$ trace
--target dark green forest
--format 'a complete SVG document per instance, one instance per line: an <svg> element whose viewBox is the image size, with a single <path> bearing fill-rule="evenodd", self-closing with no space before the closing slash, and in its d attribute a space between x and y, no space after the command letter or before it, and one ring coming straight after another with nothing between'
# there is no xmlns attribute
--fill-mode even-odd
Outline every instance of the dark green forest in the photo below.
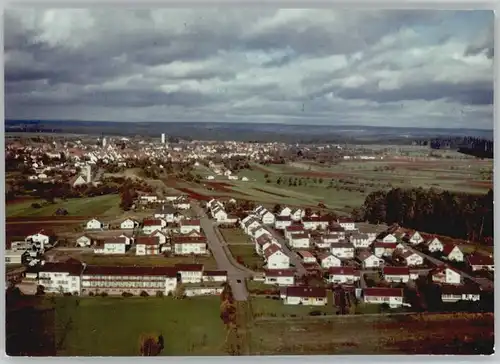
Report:
<svg viewBox="0 0 500 364"><path fill-rule="evenodd" d="M401 226L429 233L443 235L466 240L479 241L489 244L493 244L493 189L484 195L478 194L459 193L420 188L406 189L396 188L388 191L377 191L368 195L360 211L356 214L358 218L371 223L383 223L392 224L396 223Z"/></svg>

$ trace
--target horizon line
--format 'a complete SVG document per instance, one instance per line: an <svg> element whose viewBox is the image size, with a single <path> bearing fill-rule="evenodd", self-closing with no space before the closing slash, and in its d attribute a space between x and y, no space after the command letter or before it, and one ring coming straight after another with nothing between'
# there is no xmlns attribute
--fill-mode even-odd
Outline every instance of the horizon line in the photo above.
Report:
<svg viewBox="0 0 500 364"><path fill-rule="evenodd" d="M293 126L308 126L331 127L355 127L378 128L409 129L423 129L446 130L469 130L494 131L494 127L490 128L474 128L452 127L442 127L408 126L371 125L361 124L336 124L306 123L284 122L279 123L277 122L265 122L255 121L251 122L247 121L174 121L158 121L160 120L143 121L101 120L64 119L42 119L32 118L28 119L4 118L5 122L79 122L118 123L134 123L138 124L151 123L162 123L193 124L197 123L218 124L253 124L270 125Z"/></svg>

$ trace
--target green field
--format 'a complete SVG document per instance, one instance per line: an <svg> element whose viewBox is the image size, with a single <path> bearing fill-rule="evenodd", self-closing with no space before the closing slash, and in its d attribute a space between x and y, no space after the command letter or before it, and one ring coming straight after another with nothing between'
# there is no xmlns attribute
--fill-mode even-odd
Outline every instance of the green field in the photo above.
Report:
<svg viewBox="0 0 500 364"><path fill-rule="evenodd" d="M249 236L244 233L242 229L237 228L223 229L219 228L220 233L221 233L224 238L225 242L229 245L236 244L234 245L244 244L248 244L252 246L253 247Z"/></svg>
<svg viewBox="0 0 500 364"><path fill-rule="evenodd" d="M326 314L331 315L335 314L336 308L331 303L331 294L328 294L329 303L324 306L313 306L291 305L285 305L282 299L272 299L259 296L251 298L251 307L254 318L265 317L300 317L309 316L309 313L313 311L319 311ZM269 285L267 289L271 288Z"/></svg>
<svg viewBox="0 0 500 364"><path fill-rule="evenodd" d="M225 330L220 317L220 297L214 297L201 297L179 300L168 297L163 298L149 297L114 298L90 297L55 297L56 319L56 342L62 343L57 355L68 356L139 356L139 341L142 334L164 335L165 347L161 355L224 355ZM79 305L75 305L78 299Z"/></svg>
<svg viewBox="0 0 500 364"><path fill-rule="evenodd" d="M264 263L264 258L257 255L255 251L255 247L251 244L247 245L249 246L243 245L227 245L231 253L236 260L241 259L245 266L253 270L262 270Z"/></svg>
<svg viewBox="0 0 500 364"><path fill-rule="evenodd" d="M7 217L49 216L54 216L57 209L62 208L68 211L69 216L115 216L121 214L122 212L119 206L120 198L118 195L102 195L104 196L81 198L64 200L56 200L54 204L49 204L43 200L34 200L24 201L6 205L6 213ZM32 203L38 203L43 206L40 208L33 208Z"/></svg>

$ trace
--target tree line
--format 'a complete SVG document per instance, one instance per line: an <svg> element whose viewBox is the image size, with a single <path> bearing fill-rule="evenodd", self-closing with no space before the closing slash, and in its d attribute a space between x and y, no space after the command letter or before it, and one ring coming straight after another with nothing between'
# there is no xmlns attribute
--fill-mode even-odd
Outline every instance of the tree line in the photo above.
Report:
<svg viewBox="0 0 500 364"><path fill-rule="evenodd" d="M422 188L403 189L395 188L388 191L378 191L370 193L366 198L364 205L352 213L357 220L367 221L371 223L383 223L392 224L396 223L402 226L429 233L448 236L461 239L493 243L493 189L483 195L445 191L441 192L434 189L427 190Z"/></svg>

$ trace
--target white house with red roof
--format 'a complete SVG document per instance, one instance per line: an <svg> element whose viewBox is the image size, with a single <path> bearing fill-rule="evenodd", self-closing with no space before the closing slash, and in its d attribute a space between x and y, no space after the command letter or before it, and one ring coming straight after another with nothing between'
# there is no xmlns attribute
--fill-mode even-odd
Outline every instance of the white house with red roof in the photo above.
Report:
<svg viewBox="0 0 500 364"><path fill-rule="evenodd" d="M127 249L126 239L123 237L110 237L98 242L94 248L94 254L125 254Z"/></svg>
<svg viewBox="0 0 500 364"><path fill-rule="evenodd" d="M352 231L356 230L356 225L353 219L349 218L339 218L338 220L337 218L337 223L343 228L347 231Z"/></svg>
<svg viewBox="0 0 500 364"><path fill-rule="evenodd" d="M413 245L418 245L424 242L424 240L423 238L418 231L416 231L411 234L409 234L408 242Z"/></svg>
<svg viewBox="0 0 500 364"><path fill-rule="evenodd" d="M385 281L390 282L399 282L406 283L409 281L410 277L410 272L408 267L394 266L386 266L382 268L382 273Z"/></svg>
<svg viewBox="0 0 500 364"><path fill-rule="evenodd" d="M297 255L301 260L304 263L316 263L316 258L311 252L304 250L299 250L301 251L297 251Z"/></svg>
<svg viewBox="0 0 500 364"><path fill-rule="evenodd" d="M120 223L120 229L128 230L132 230L138 226L139 224L136 220L129 218L127 218Z"/></svg>
<svg viewBox="0 0 500 364"><path fill-rule="evenodd" d="M388 256L386 257L392 256L393 252L395 251L397 247L397 243L387 243L380 241L375 241L373 244L374 249L374 253L377 257Z"/></svg>
<svg viewBox="0 0 500 364"><path fill-rule="evenodd" d="M166 226L166 222L164 220L160 219L144 219L143 221L143 225L142 230L145 234L149 235L150 234L156 230L161 230Z"/></svg>
<svg viewBox="0 0 500 364"><path fill-rule="evenodd" d="M284 230L284 229L292 224L292 220L291 220L290 216L276 216L275 222L274 224L274 228L278 230Z"/></svg>
<svg viewBox="0 0 500 364"><path fill-rule="evenodd" d="M159 240L160 245L166 244L167 240L167 235L166 233L161 231L162 230L155 230L148 236L157 237Z"/></svg>
<svg viewBox="0 0 500 364"><path fill-rule="evenodd" d="M304 232L299 232L297 233L291 234L289 241L289 244L291 248L296 249L308 249L310 246L310 235Z"/></svg>
<svg viewBox="0 0 500 364"><path fill-rule="evenodd" d="M95 230L102 229L104 224L100 221L95 218L93 218L87 222L85 226L86 229L89 230Z"/></svg>
<svg viewBox="0 0 500 364"><path fill-rule="evenodd" d="M327 292L325 288L321 287L297 286L292 286L285 289L284 304L289 305L300 305L319 306L323 306L327 305Z"/></svg>
<svg viewBox="0 0 500 364"><path fill-rule="evenodd" d="M404 261L407 266L416 266L423 265L424 261L423 257L420 255L408 249L398 249L393 253L394 257L399 257Z"/></svg>
<svg viewBox="0 0 500 364"><path fill-rule="evenodd" d="M349 237L349 241L353 244L355 248L359 249L362 248L367 248L372 244L373 240L368 234L364 233L354 233Z"/></svg>
<svg viewBox="0 0 500 364"><path fill-rule="evenodd" d="M383 265L384 260L378 257L369 251L360 251L356 258L361 264L363 268L367 269L371 269L378 268Z"/></svg>
<svg viewBox="0 0 500 364"><path fill-rule="evenodd" d="M290 216L292 212L291 208L290 208L286 206L284 208L283 207L279 213L279 216L285 216L290 217Z"/></svg>
<svg viewBox="0 0 500 364"><path fill-rule="evenodd" d="M436 268L431 272L432 280L433 282L445 284L453 284L458 285L462 284L462 277L460 273L455 269L451 267L447 266L441 266Z"/></svg>
<svg viewBox="0 0 500 364"><path fill-rule="evenodd" d="M427 242L425 244L430 252L434 252L443 251L444 247L443 243L436 237L433 238Z"/></svg>
<svg viewBox="0 0 500 364"><path fill-rule="evenodd" d="M158 237L148 236L139 236L136 240L136 255L142 255L140 256L149 255L160 255L160 242Z"/></svg>
<svg viewBox="0 0 500 364"><path fill-rule="evenodd" d="M341 258L342 259L350 259L354 258L354 254L355 250L353 244L346 242L338 242L340 243L335 243L331 245L330 252L337 257Z"/></svg>
<svg viewBox="0 0 500 364"><path fill-rule="evenodd" d="M176 236L172 238L172 242L174 254L179 255L202 255L207 254L207 242L205 237L196 237L180 236Z"/></svg>
<svg viewBox="0 0 500 364"><path fill-rule="evenodd" d="M351 284L355 282L360 280L360 272L352 267L330 267L328 271L328 281L331 283L340 284L344 284L346 283Z"/></svg>
<svg viewBox="0 0 500 364"><path fill-rule="evenodd" d="M259 214L261 220L264 225L274 225L276 218L274 214L266 209Z"/></svg>
<svg viewBox="0 0 500 364"><path fill-rule="evenodd" d="M201 233L201 229L200 220L194 219L184 219L180 221L180 233L182 234L186 234L194 230Z"/></svg>
<svg viewBox="0 0 500 364"><path fill-rule="evenodd" d="M297 233L304 233L305 231L305 230L302 224L293 224L285 228L285 230L284 235L285 239L289 241L292 234Z"/></svg>
<svg viewBox="0 0 500 364"><path fill-rule="evenodd" d="M290 266L290 258L285 254L283 252L277 245L273 244L264 250L264 256L267 263L265 267L269 270L278 269L288 269Z"/></svg>
<svg viewBox="0 0 500 364"><path fill-rule="evenodd" d="M303 217L302 219L302 223L305 229L308 230L314 230L319 229L323 230L327 228L329 224L329 222L328 218L324 217L316 217L310 216L312 217Z"/></svg>
<svg viewBox="0 0 500 364"><path fill-rule="evenodd" d="M328 269L331 267L340 267L342 264L341 260L337 257L330 253L319 254L318 259L319 263L323 269Z"/></svg>
<svg viewBox="0 0 500 364"><path fill-rule="evenodd" d="M281 244L279 244L277 240L271 235L270 234L267 234L259 236L259 238L255 239L255 249L257 254L262 255L265 249L272 245L276 245L281 248Z"/></svg>
<svg viewBox="0 0 500 364"><path fill-rule="evenodd" d="M467 263L471 270L474 271L486 270L490 271L494 271L494 261L492 256L484 255L477 252L476 253L470 254L467 258Z"/></svg>
<svg viewBox="0 0 500 364"><path fill-rule="evenodd" d="M382 304L386 303L392 308L399 307L403 305L403 300L404 296L403 293L403 289L399 288L372 287L363 289L363 299L365 303L378 304Z"/></svg>
<svg viewBox="0 0 500 364"><path fill-rule="evenodd" d="M298 208L291 210L290 216L293 221L300 221L305 215L305 211L299 208Z"/></svg>
<svg viewBox="0 0 500 364"><path fill-rule="evenodd" d="M458 246L451 244L445 244L443 250L443 255L446 259L450 261L463 262L464 260L464 255L463 253Z"/></svg>
<svg viewBox="0 0 500 364"><path fill-rule="evenodd" d="M280 269L282 270L275 269L265 270L265 278L264 283L267 284L272 285L287 286L291 286L295 284L295 269Z"/></svg>
<svg viewBox="0 0 500 364"><path fill-rule="evenodd" d="M381 241L385 243L396 243L398 242L397 237L393 234L389 233L385 233L381 235L377 240Z"/></svg>

